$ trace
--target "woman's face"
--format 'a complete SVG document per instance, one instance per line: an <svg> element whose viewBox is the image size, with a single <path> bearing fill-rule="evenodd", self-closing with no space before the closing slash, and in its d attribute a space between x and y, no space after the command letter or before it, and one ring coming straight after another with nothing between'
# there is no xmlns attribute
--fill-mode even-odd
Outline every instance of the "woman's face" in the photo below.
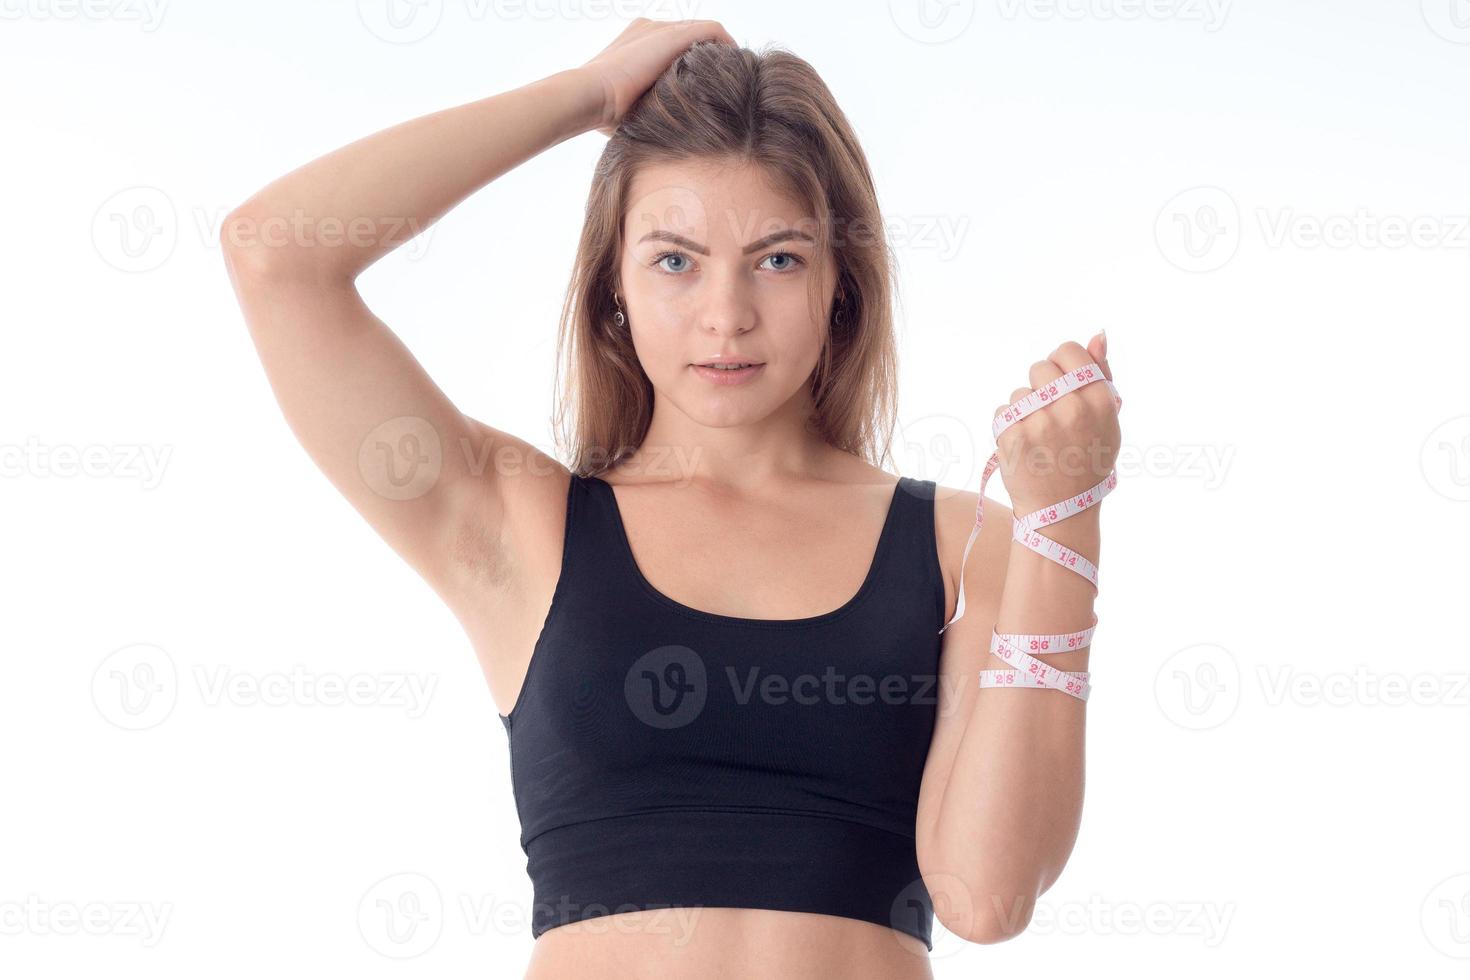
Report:
<svg viewBox="0 0 1470 980"><path fill-rule="evenodd" d="M804 207L776 191L757 166L685 161L644 167L636 174L624 223L619 291L636 353L658 396L698 424L720 427L758 422L797 399L804 399L826 333L835 279L830 260L818 274L814 218ZM698 366L711 360L755 363L756 367L732 372ZM820 275L815 294L820 308L813 309L813 279Z"/></svg>

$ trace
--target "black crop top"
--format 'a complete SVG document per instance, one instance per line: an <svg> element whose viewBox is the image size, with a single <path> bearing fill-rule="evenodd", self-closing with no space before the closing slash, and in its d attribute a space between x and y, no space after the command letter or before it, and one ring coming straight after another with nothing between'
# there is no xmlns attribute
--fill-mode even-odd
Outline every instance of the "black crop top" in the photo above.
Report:
<svg viewBox="0 0 1470 980"><path fill-rule="evenodd" d="M800 619L764 620L717 615L688 607L655 590L635 564L611 485L600 478L572 475L568 492L565 538L559 580L515 705L502 720L508 736L512 785L534 897L532 936L561 924L623 911L692 906L761 908L821 913L874 922L917 937L931 950L932 901L917 868L915 833L918 792L935 720L945 591L935 547L934 482L899 478L867 578L852 599L829 613Z"/></svg>

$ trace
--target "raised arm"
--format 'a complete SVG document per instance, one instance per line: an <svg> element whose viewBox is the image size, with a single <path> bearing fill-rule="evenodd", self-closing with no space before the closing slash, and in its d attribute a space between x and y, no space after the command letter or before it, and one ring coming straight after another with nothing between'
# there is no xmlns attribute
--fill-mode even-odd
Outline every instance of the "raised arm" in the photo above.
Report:
<svg viewBox="0 0 1470 980"><path fill-rule="evenodd" d="M460 566L503 583L498 564L523 565L504 553L505 530L526 523L506 515L523 515L560 533L567 469L521 440L469 418L457 410L392 331L366 307L354 285L357 275L383 255L420 233L471 193L549 147L593 128L608 136L633 102L685 48L700 41L735 42L716 21L659 22L637 17L614 41L586 63L501 94L413 119L348 144L273 181L231 212L221 230L222 251L255 345L287 422L312 459L386 541L447 598Z"/></svg>
<svg viewBox="0 0 1470 980"><path fill-rule="evenodd" d="M426 228L474 191L551 146L598 126L604 110L604 92L596 75L574 68L498 95L407 121L348 144L270 183L232 211L220 234L229 275L269 381L290 428L316 464L380 535L436 588L444 590L454 573L456 540L465 540L466 520L473 520L475 541L496 540L504 507L495 454L509 447L523 467L532 462L559 467L528 444L460 413L394 333L365 305L354 284L360 271Z"/></svg>

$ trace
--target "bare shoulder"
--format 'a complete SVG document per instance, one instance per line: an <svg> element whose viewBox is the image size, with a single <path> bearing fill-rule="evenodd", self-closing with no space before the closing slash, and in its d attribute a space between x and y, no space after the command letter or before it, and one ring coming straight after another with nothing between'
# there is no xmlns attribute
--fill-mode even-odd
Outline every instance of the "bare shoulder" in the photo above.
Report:
<svg viewBox="0 0 1470 980"><path fill-rule="evenodd" d="M978 491L935 485L935 518L938 553L946 584L946 622L954 612L960 571L965 548L975 524L980 496ZM991 592L998 598L1009 556L1012 528L1012 510L1002 502L986 494L983 525L965 565L965 585L967 608Z"/></svg>

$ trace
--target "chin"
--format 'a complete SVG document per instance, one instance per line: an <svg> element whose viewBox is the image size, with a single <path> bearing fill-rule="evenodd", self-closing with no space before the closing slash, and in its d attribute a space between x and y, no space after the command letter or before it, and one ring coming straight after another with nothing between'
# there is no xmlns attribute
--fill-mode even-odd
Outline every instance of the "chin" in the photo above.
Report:
<svg viewBox="0 0 1470 980"><path fill-rule="evenodd" d="M678 393L670 399L682 414L700 425L717 428L729 427L753 423L764 419L779 407L779 400L771 398L768 392L759 392L739 387L725 390L715 390L696 379L696 384L678 389Z"/></svg>
<svg viewBox="0 0 1470 980"><path fill-rule="evenodd" d="M701 426L712 428L726 428L746 425L761 421L770 414L772 407L767 405L750 403L742 405L712 405L707 403L695 406L681 406L687 416Z"/></svg>

